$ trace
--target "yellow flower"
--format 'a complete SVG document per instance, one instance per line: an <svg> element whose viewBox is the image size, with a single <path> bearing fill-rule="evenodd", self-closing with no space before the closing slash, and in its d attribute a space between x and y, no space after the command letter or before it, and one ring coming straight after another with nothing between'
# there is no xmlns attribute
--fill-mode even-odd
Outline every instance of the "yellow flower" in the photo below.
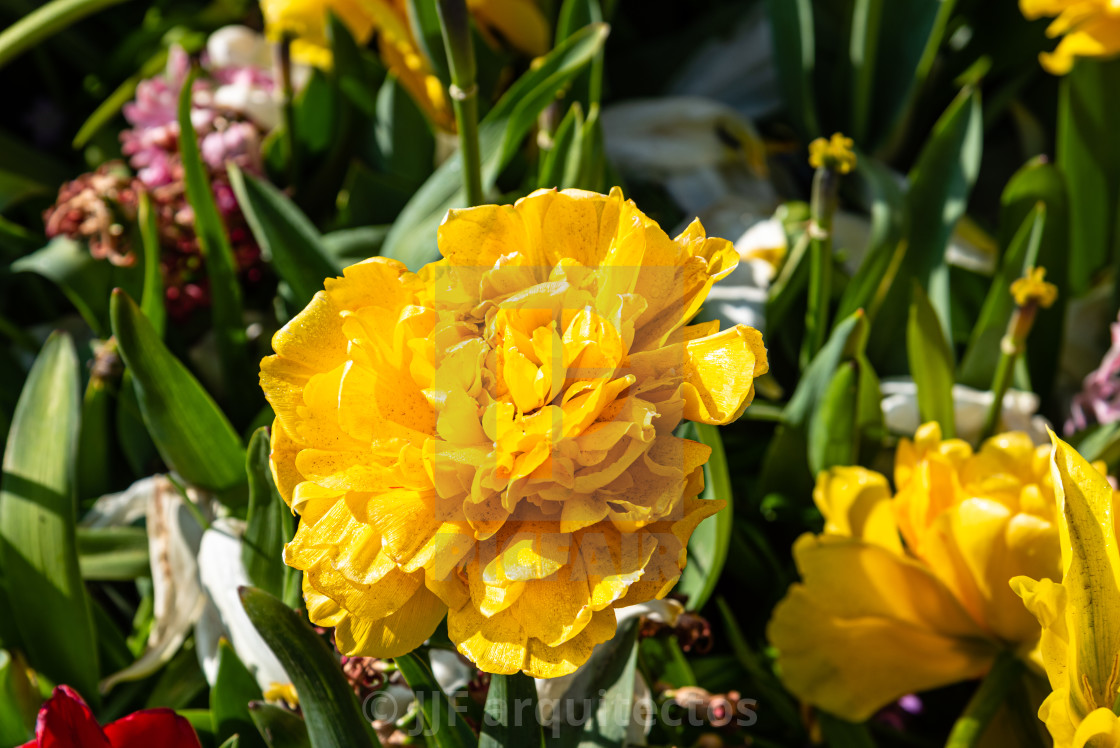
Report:
<svg viewBox="0 0 1120 748"><path fill-rule="evenodd" d="M737 419L753 398L755 378L768 369L760 333L742 325L718 332L718 322L690 325L713 283L733 271L738 257L730 242L706 237L698 221L673 240L614 189L609 196L579 191L539 191L514 204L451 211L438 232L443 259L414 274L395 261L377 258L349 267L273 338L276 354L262 361L261 383L275 413L271 463L281 494L301 516L299 530L285 552L286 563L303 570L308 614L317 625L334 626L338 648L348 655L397 656L421 644L447 614L449 635L461 652L487 672L553 677L571 672L616 631L615 608L663 597L680 577L688 539L696 525L724 503L699 499L708 447L672 434L683 418L714 425Z"/></svg>
<svg viewBox="0 0 1120 748"><path fill-rule="evenodd" d="M847 174L853 171L856 165L857 161L854 151L854 141L840 133L835 133L828 139L821 137L811 142L809 147L810 155L809 163L815 169L824 168L832 169L842 174Z"/></svg>
<svg viewBox="0 0 1120 748"><path fill-rule="evenodd" d="M1044 17L1056 17L1047 30L1047 36L1063 38L1053 52L1040 54L1040 61L1043 67L1053 74L1064 75L1070 71L1077 57L1104 58L1120 53L1120 5L1114 0L1020 0L1020 10L1029 21Z"/></svg>
<svg viewBox="0 0 1120 748"><path fill-rule="evenodd" d="M1048 447L1035 448L1025 433L1011 432L991 438L976 452L962 440L942 440L939 424L929 423L919 429L913 442L903 439L896 454L894 498L884 475L859 467L839 467L820 474L813 498L827 521L822 535L804 534L794 545L794 554L802 579L776 608L767 633L777 650L784 684L799 698L848 719L862 720L903 695L982 676L1002 649L1009 648L1027 658L1041 635L1037 623L1017 610L1007 581L1018 574L1055 579L1059 572L1059 551L1047 462Z"/></svg>
<svg viewBox="0 0 1120 748"><path fill-rule="evenodd" d="M1038 710L1058 748L1103 748L1120 745L1120 724L1112 710L1120 693L1120 559L1117 548L1116 519L1117 497L1101 468L1088 462L1051 432L1054 448L1050 465L1058 509L1062 560L1061 583L1021 576L1011 580L1011 586L1042 625L1041 655L1053 691Z"/></svg>
<svg viewBox="0 0 1120 748"><path fill-rule="evenodd" d="M292 55L300 62L323 68L331 66L331 53L327 33L328 13L335 13L359 43L365 45L377 33L379 51L386 65L434 123L445 129L453 129L454 121L442 84L417 41L410 24L406 0L260 0L269 38L278 39L286 35L292 37ZM534 56L546 53L549 45L549 25L535 0L468 0L468 6L484 35L494 44L503 40L522 53Z"/></svg>
<svg viewBox="0 0 1120 748"><path fill-rule="evenodd" d="M1026 275L1015 280L1011 285L1010 291L1015 300L1017 305L1021 307L1033 303L1043 308L1049 308L1056 301L1058 293L1057 287L1045 281L1046 270L1042 267L1028 269Z"/></svg>

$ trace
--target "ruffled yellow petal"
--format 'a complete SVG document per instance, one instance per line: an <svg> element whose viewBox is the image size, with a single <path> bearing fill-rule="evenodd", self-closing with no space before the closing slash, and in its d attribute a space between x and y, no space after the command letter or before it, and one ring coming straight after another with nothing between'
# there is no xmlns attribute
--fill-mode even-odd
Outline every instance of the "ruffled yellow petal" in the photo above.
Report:
<svg viewBox="0 0 1120 748"><path fill-rule="evenodd" d="M738 418L753 400L755 379L768 371L767 355L759 332L742 324L716 334L688 342L685 346L684 374L685 382L681 389L685 402L684 417L690 420L711 424L726 424Z"/></svg>
<svg viewBox="0 0 1120 748"><path fill-rule="evenodd" d="M825 533L854 537L874 543L900 553L902 548L886 477L879 473L859 467L835 467L818 475L813 497L815 502L825 519Z"/></svg>
<svg viewBox="0 0 1120 748"><path fill-rule="evenodd" d="M348 614L336 625L335 634L336 645L341 653L348 656L357 656L387 658L401 656L420 646L432 635L447 612L447 608L439 598L423 587L419 587L409 600L394 613L379 619L364 618L354 614Z"/></svg>

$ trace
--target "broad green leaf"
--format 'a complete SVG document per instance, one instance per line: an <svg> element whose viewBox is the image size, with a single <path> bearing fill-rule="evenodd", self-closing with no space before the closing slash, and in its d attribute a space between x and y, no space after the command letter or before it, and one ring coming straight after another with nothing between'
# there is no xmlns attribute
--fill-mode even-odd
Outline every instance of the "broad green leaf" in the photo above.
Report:
<svg viewBox="0 0 1120 748"><path fill-rule="evenodd" d="M127 368L132 372L139 408L149 432L161 456L168 466L190 483L216 491L224 491L245 483L245 450L236 432L207 392L180 361L164 346L153 328L130 297L120 290L113 292L111 307L112 328Z"/></svg>
<svg viewBox="0 0 1120 748"><path fill-rule="evenodd" d="M323 641L298 614L267 593L253 588L242 588L241 599L246 613L291 678L299 698L312 748L363 748L380 745L339 667L336 659Z"/></svg>
<svg viewBox="0 0 1120 748"><path fill-rule="evenodd" d="M534 680L522 672L511 675L492 675L477 748L506 748L510 746L538 746L542 742L541 729L535 716L537 704L537 694Z"/></svg>
<svg viewBox="0 0 1120 748"><path fill-rule="evenodd" d="M161 253L158 222L156 214L152 210L150 194L146 191L140 191L137 221L139 226L140 243L143 251L144 273L143 291L141 298L141 308L159 337L163 337L166 318L165 295L160 263Z"/></svg>
<svg viewBox="0 0 1120 748"><path fill-rule="evenodd" d="M845 286L839 305L834 326L862 307L867 313L869 320L873 321L897 271L901 239L905 222L906 202L893 173L879 161L861 154L857 166L856 173L863 185L870 204L871 226L867 254L855 274Z"/></svg>
<svg viewBox="0 0 1120 748"><path fill-rule="evenodd" d="M251 717L249 706L250 702L262 700L263 695L256 679L238 657L231 644L223 639L219 643L217 672L213 688L210 693L210 706L218 741L226 740L236 735L241 736L241 744L247 747L264 745L264 741L258 734Z"/></svg>
<svg viewBox="0 0 1120 748"><path fill-rule="evenodd" d="M1024 274L1026 268L1033 265L1038 255L1046 221L1046 204L1039 203L1025 219L1004 254L1000 268L993 280L970 339L961 367L960 383L979 389L989 389L1000 357L1000 341L1006 333L1008 323L1015 308L1015 303L1010 291L1012 283Z"/></svg>
<svg viewBox="0 0 1120 748"><path fill-rule="evenodd" d="M734 513L734 503L726 455L718 427L705 424L695 423L690 425L688 433L694 434L696 440L710 447L712 451L709 460L704 466L704 490L700 498L707 500L724 500L728 505L714 515L703 520L697 527L688 543L688 561L675 588L677 592L687 595L687 606L689 610L700 611L708 600L721 576L726 560L732 532Z"/></svg>
<svg viewBox="0 0 1120 748"><path fill-rule="evenodd" d="M578 742L579 748L599 748L604 745L623 745L626 737L630 722L629 716L634 713L634 686L637 670L637 641L638 627L636 619L631 619L615 634L619 641L608 657L596 663L593 682L597 687L596 698L591 702L595 709L590 719L585 722ZM574 729L566 732L574 734Z"/></svg>
<svg viewBox="0 0 1120 748"><path fill-rule="evenodd" d="M31 665L57 683L70 683L95 704L99 669L91 606L81 579L75 533L76 505L72 475L74 468L80 409L78 359L68 335L56 332L48 339L30 371L15 412L3 458L3 475L0 481L0 559L10 607Z"/></svg>
<svg viewBox="0 0 1120 748"><path fill-rule="evenodd" d="M249 703L250 715L260 734L269 748L312 748L305 721L297 715L281 707L259 701Z"/></svg>
<svg viewBox="0 0 1120 748"><path fill-rule="evenodd" d="M385 225L366 226L335 231L322 236L323 250L331 257L333 262L342 267L378 255L390 227Z"/></svg>
<svg viewBox="0 0 1120 748"><path fill-rule="evenodd" d="M431 174L436 144L426 117L409 93L396 77L390 75L380 87L376 100L377 108L374 123L374 134L378 149L381 170L403 179L413 190Z"/></svg>
<svg viewBox="0 0 1120 748"><path fill-rule="evenodd" d="M480 123L479 130L484 190L489 190L535 123L540 112L553 101L557 92L588 65L604 44L608 29L605 25L595 25L578 32L553 50L529 71L516 81ZM436 229L449 208L464 204L461 186L461 159L457 152L446 160L424 184L403 210L387 236L382 255L403 261L414 270L437 257Z"/></svg>
<svg viewBox="0 0 1120 748"><path fill-rule="evenodd" d="M954 228L965 212L969 196L978 174L983 147L983 127L980 97L978 91L965 89L938 121L910 176L911 187L907 196L908 246L903 262L902 276L896 286L904 293L909 287L909 278L916 278L927 293L947 339L951 340L949 269L946 259L946 250Z"/></svg>
<svg viewBox="0 0 1120 748"><path fill-rule="evenodd" d="M0 745L22 745L26 740L34 738L34 727L39 698L28 678L26 668L20 667L20 663L14 659L8 651L0 649Z"/></svg>
<svg viewBox="0 0 1120 748"><path fill-rule="evenodd" d="M113 286L113 267L107 262L95 260L83 244L65 237L55 237L43 248L12 263L11 272L33 272L43 276L55 283L95 333L104 337L108 294Z"/></svg>
<svg viewBox="0 0 1120 748"><path fill-rule="evenodd" d="M455 711L447 697L436 681L428 663L413 652L393 659L395 663L414 693L425 723L431 732L429 739L436 748L464 748L475 745L477 741L472 731L466 722L463 715Z"/></svg>
<svg viewBox="0 0 1120 748"><path fill-rule="evenodd" d="M1112 93L1120 89L1120 61L1081 59L1061 82L1056 136L1057 164L1064 174L1069 193L1070 229L1068 252L1071 290L1078 297L1088 291L1094 274L1108 265L1117 246L1116 209L1120 195L1120 145L1115 136L1120 124L1120 100Z"/></svg>
<svg viewBox="0 0 1120 748"><path fill-rule="evenodd" d="M663 682L674 688L698 686L697 678L690 663L681 649L676 636L663 637L656 636L641 639L639 646L639 659L646 672L658 673L658 681Z"/></svg>
<svg viewBox="0 0 1120 748"><path fill-rule="evenodd" d="M858 404L859 370L856 361L846 361L837 369L822 399L820 407L810 420L808 440L809 451L808 455L810 470L815 475L835 465L851 465L857 463L859 437L856 419Z"/></svg>
<svg viewBox="0 0 1120 748"><path fill-rule="evenodd" d="M276 489L269 465L270 448L268 430L262 427L255 432L250 440L247 456L247 472L249 480L249 504L246 529L243 537L242 560L252 584L280 599L287 599L288 578L295 576L295 571L283 563L283 548L295 533L295 521L291 511Z"/></svg>
<svg viewBox="0 0 1120 748"><path fill-rule="evenodd" d="M765 0L769 16L778 77L789 117L802 139L806 141L820 134L820 127L817 117L813 79L816 66L816 46L812 0Z"/></svg>
<svg viewBox="0 0 1120 748"><path fill-rule="evenodd" d="M193 639L188 640L161 670L153 686L149 684L146 690L147 697L144 703L145 708L163 707L181 709L192 703L197 703L196 699L209 690L210 686L201 668ZM211 717L206 731L213 733L214 729L211 713L207 709L206 714Z"/></svg>
<svg viewBox="0 0 1120 748"><path fill-rule="evenodd" d="M99 528L83 528L79 527L76 536L80 568L83 578L90 580L129 580L151 575L148 538L144 529L129 527Z"/></svg>
<svg viewBox="0 0 1120 748"><path fill-rule="evenodd" d="M76 482L76 493L79 503L94 499L110 492L113 442L112 435L113 431L112 424L113 400L110 384L97 368L95 359L94 369L91 373L83 398L77 455Z"/></svg>
<svg viewBox="0 0 1120 748"><path fill-rule="evenodd" d="M213 326L225 385L230 388L231 404L239 410L249 403L241 398L245 371L252 371L247 354L240 285L237 276L237 263L211 188L211 180L203 163L195 130L191 121L192 88L198 69L192 71L183 85L178 104L179 144L187 199L194 213L194 226L199 247L206 266L210 289Z"/></svg>
<svg viewBox="0 0 1120 748"><path fill-rule="evenodd" d="M906 340L906 344L911 373L916 384L918 405L922 422L937 421L941 426L944 438L951 439L955 434L953 387L955 381L953 352L943 333L936 313L928 297L918 284L913 284L913 298L909 313Z"/></svg>
<svg viewBox="0 0 1120 748"><path fill-rule="evenodd" d="M271 184L243 172L234 163L229 164L230 181L241 207L257 241L279 275L290 287L299 306L306 306L322 287L325 278L340 275L342 269L324 249L319 232L307 217L287 198Z"/></svg>
<svg viewBox="0 0 1120 748"><path fill-rule="evenodd" d="M814 477L808 462L808 432L813 414L820 408L836 371L844 361L860 355L867 344L868 328L866 315L860 310L838 323L825 345L806 369L782 415L782 421L768 447L763 465L760 491L762 495L773 493L799 497L811 497Z"/></svg>
<svg viewBox="0 0 1120 748"><path fill-rule="evenodd" d="M849 58L854 79L852 86L852 116L851 135L861 147L871 151L890 135L900 113L913 94L917 83L916 73L924 50L938 30L936 22L942 0L909 0L905 2L890 2L886 0L856 0L853 12L849 49Z"/></svg>
<svg viewBox="0 0 1120 748"><path fill-rule="evenodd" d="M216 746L213 717L209 709L184 709L177 709L177 714L188 721L199 737L201 742L204 747Z"/></svg>
<svg viewBox="0 0 1120 748"><path fill-rule="evenodd" d="M54 0L38 7L0 33L0 69L8 64L11 60L87 16L114 5L119 4L125 0Z"/></svg>
<svg viewBox="0 0 1120 748"><path fill-rule="evenodd" d="M538 181L538 188L563 188L569 186L564 183L566 165L572 150L578 150L577 140L582 134L584 119L581 105L577 102L573 102L567 113L560 122L552 136L552 146L544 151L540 163Z"/></svg>

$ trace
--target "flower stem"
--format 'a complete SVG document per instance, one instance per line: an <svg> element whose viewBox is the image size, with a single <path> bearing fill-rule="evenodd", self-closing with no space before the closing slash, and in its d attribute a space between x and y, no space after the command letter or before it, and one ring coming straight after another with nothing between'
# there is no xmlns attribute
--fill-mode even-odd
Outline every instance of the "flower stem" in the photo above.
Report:
<svg viewBox="0 0 1120 748"><path fill-rule="evenodd" d="M831 292L832 238L832 219L837 203L838 175L832 168L822 167L817 169L814 177L810 207L810 222L808 227L810 272L805 334L800 357L801 370L805 369L824 344L828 334L829 311Z"/></svg>
<svg viewBox="0 0 1120 748"><path fill-rule="evenodd" d="M1012 687L1020 676L1023 666L1022 662L1011 652L1005 651L998 656L991 669L954 725L946 744L946 748L972 748L978 745L988 725L1006 699Z"/></svg>
<svg viewBox="0 0 1120 748"><path fill-rule="evenodd" d="M288 188L295 190L299 169L297 151L296 128L294 108L294 90L292 80L291 51L291 38L285 34L276 44L276 65L278 73L284 138L288 159Z"/></svg>
<svg viewBox="0 0 1120 748"><path fill-rule="evenodd" d="M1037 302L1031 301L1025 305L1017 307L1013 313L1006 333L1000 343L1001 354L993 378L991 389L993 400L989 405L984 424L979 439L981 443L995 434L999 425L1004 397L1012 382L1016 361L1023 351L1038 308Z"/></svg>
<svg viewBox="0 0 1120 748"><path fill-rule="evenodd" d="M468 12L465 0L439 0L437 8L451 75L450 94L459 138L464 188L468 206L475 206L484 203L481 176L481 165L478 130L478 88L476 80L476 66Z"/></svg>

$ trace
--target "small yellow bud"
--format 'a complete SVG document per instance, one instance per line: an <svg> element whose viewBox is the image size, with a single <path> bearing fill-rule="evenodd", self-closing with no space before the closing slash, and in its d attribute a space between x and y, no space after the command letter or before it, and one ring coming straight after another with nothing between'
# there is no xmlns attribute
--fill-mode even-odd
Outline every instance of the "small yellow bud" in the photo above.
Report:
<svg viewBox="0 0 1120 748"><path fill-rule="evenodd" d="M1058 291L1056 286L1045 281L1046 270L1042 267L1028 269L1026 274L1012 283L1010 290L1017 304L1021 307L1034 303L1043 308L1049 308L1057 299Z"/></svg>
<svg viewBox="0 0 1120 748"><path fill-rule="evenodd" d="M854 170L857 160L853 149L854 141L840 133L834 133L830 139L820 138L813 141L809 147L810 156L809 163L815 169L825 168L833 170L841 174L848 174Z"/></svg>

